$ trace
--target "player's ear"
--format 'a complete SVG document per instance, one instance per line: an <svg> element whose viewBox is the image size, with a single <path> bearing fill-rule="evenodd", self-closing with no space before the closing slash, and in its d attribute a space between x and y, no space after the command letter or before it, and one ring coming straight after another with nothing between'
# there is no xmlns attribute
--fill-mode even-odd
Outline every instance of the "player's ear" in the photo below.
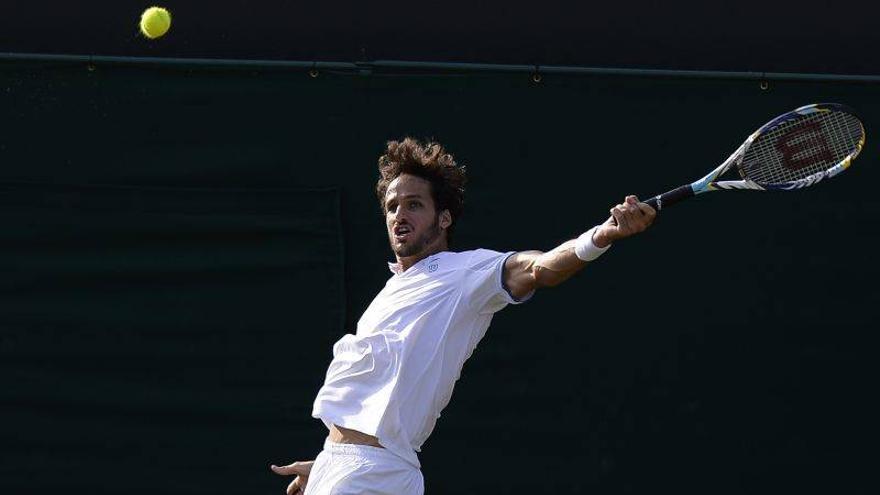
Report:
<svg viewBox="0 0 880 495"><path fill-rule="evenodd" d="M439 218L439 223L440 227L445 229L452 225L452 221L451 214L447 208L440 213Z"/></svg>

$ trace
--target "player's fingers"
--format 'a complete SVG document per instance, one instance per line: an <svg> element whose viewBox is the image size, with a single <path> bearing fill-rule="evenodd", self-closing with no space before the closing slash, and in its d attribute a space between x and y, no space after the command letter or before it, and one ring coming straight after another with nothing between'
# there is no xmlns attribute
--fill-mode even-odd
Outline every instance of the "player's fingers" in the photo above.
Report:
<svg viewBox="0 0 880 495"><path fill-rule="evenodd" d="M645 204L639 202L637 197L632 195L626 197L625 204L627 209L632 211L638 215L640 215L644 213L640 205Z"/></svg>
<svg viewBox="0 0 880 495"><path fill-rule="evenodd" d="M656 215L656 211L649 203L639 202L638 207L642 214L648 217L652 218Z"/></svg>
<svg viewBox="0 0 880 495"><path fill-rule="evenodd" d="M626 197L626 204L635 214L632 218L635 220L642 221L642 217L647 217L648 223L649 225L653 220L653 219L656 214L656 210L648 204L638 200L637 196L631 195Z"/></svg>
<svg viewBox="0 0 880 495"><path fill-rule="evenodd" d="M270 465L270 469L277 474L282 475L300 475L302 474L307 475L311 468L312 463L310 462L298 461L285 466Z"/></svg>
<svg viewBox="0 0 880 495"><path fill-rule="evenodd" d="M303 492L302 485L299 475L294 481L289 484L286 490L286 495L299 495Z"/></svg>
<svg viewBox="0 0 880 495"><path fill-rule="evenodd" d="M624 209L620 206L615 206L611 211L613 217L617 223L619 229L624 230L628 230L629 219L626 215Z"/></svg>
<svg viewBox="0 0 880 495"><path fill-rule="evenodd" d="M624 215L626 218L625 222L632 222L633 218L633 211L638 212L638 208L632 203L630 198L634 198L634 196L628 196L623 203L617 205L611 210L613 216L616 210L620 215ZM619 226L624 227L620 223L620 221L617 221Z"/></svg>
<svg viewBox="0 0 880 495"><path fill-rule="evenodd" d="M638 208L637 203L626 202L620 205L619 204L620 211L632 217L632 214L640 214L640 210Z"/></svg>
<svg viewBox="0 0 880 495"><path fill-rule="evenodd" d="M632 234L644 231L653 222L653 214L643 212L639 202L635 203L628 203L626 208L623 212L622 228L625 234ZM630 198L636 199L634 196L626 198L630 201ZM648 204L644 206L650 208Z"/></svg>
<svg viewBox="0 0 880 495"><path fill-rule="evenodd" d="M626 219L627 233L633 233L640 232L646 228L645 219L642 214L639 210L629 210L625 213Z"/></svg>

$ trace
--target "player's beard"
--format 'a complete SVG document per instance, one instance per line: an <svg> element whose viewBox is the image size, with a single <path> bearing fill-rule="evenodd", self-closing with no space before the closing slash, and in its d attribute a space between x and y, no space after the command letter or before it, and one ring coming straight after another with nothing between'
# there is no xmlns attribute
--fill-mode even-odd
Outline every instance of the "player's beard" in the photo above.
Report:
<svg viewBox="0 0 880 495"><path fill-rule="evenodd" d="M426 249L438 239L442 233L439 223L439 216L435 216L433 223L416 239L401 246L395 253L397 257L402 258L414 256ZM392 246L394 246L394 241L392 236Z"/></svg>

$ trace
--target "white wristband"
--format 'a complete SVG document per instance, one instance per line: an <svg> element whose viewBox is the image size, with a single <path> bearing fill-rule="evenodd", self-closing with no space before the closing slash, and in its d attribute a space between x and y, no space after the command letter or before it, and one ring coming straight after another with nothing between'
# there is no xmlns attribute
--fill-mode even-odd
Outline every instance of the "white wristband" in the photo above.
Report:
<svg viewBox="0 0 880 495"><path fill-rule="evenodd" d="M597 226L590 229L578 237L575 242L575 253L577 257L583 261L589 262L597 258L610 248L610 244L604 248L600 248L595 245L592 240L592 237L598 226Z"/></svg>

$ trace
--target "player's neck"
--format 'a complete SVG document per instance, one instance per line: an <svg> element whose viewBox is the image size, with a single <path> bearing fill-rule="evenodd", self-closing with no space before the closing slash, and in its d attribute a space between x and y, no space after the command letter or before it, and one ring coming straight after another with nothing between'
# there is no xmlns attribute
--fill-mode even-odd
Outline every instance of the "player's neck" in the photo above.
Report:
<svg viewBox="0 0 880 495"><path fill-rule="evenodd" d="M396 257L398 263L402 271L406 271L412 266L422 260L439 252L442 252L448 250L448 246L444 239L442 242L438 242L426 248L418 254L408 257Z"/></svg>

